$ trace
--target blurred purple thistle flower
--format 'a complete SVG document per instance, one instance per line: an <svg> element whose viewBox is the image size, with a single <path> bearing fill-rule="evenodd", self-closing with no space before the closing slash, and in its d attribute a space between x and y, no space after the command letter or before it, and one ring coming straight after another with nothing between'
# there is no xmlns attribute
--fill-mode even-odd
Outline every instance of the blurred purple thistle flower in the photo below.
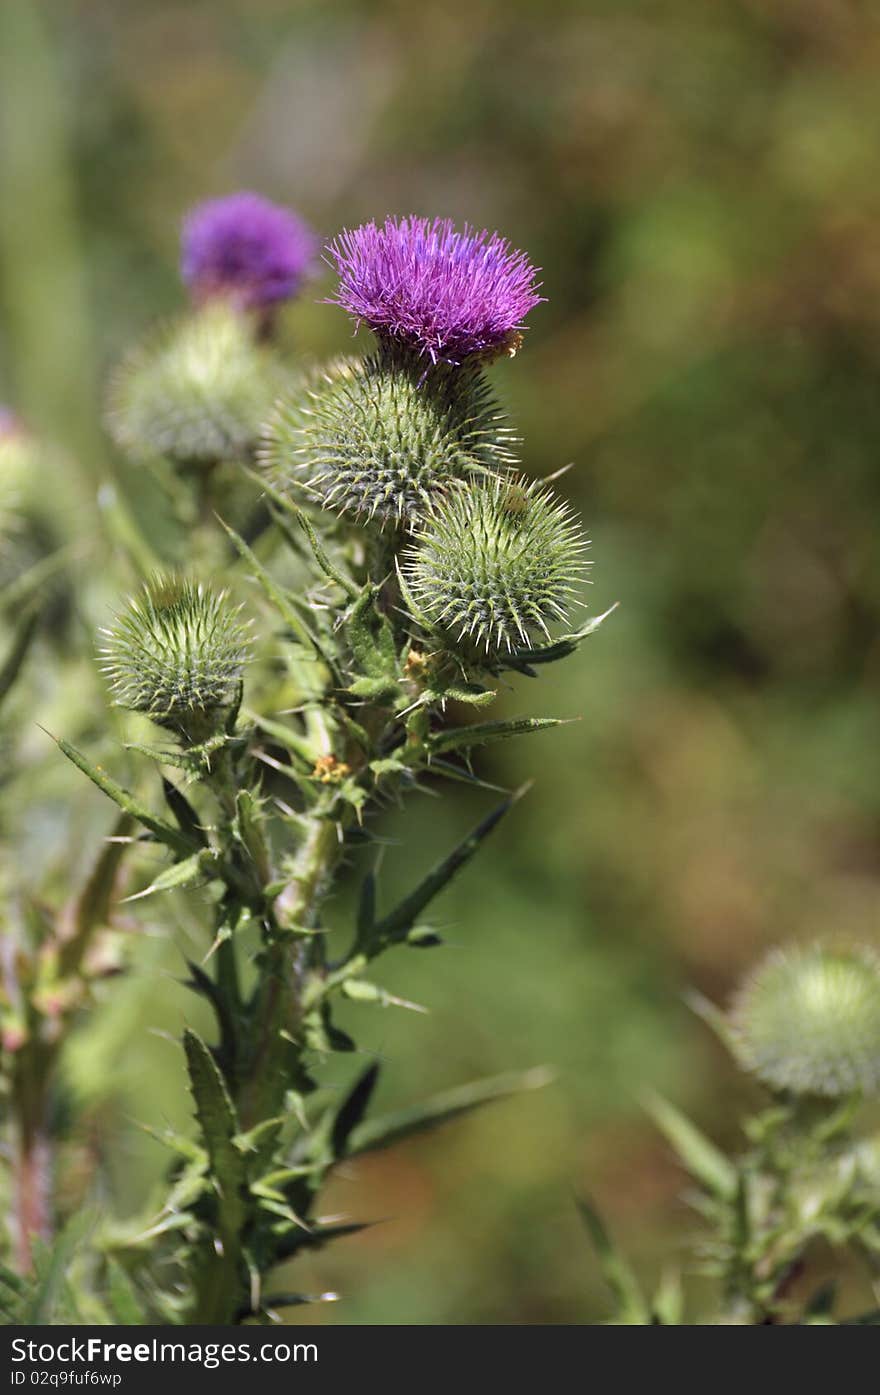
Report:
<svg viewBox="0 0 880 1395"><path fill-rule="evenodd" d="M544 298L537 294L536 270L523 253L512 248L499 234L465 228L459 233L450 219L388 218L381 227L372 222L344 232L327 247L340 277L338 292L332 300L359 321L364 321L377 335L404 342L435 361L457 364L472 356L516 351L524 316Z"/></svg>
<svg viewBox="0 0 880 1395"><path fill-rule="evenodd" d="M317 248L317 239L306 223L291 211L249 191L198 204L185 219L182 233L181 276L197 303L218 295L229 298L241 308L263 310L293 296L309 273Z"/></svg>

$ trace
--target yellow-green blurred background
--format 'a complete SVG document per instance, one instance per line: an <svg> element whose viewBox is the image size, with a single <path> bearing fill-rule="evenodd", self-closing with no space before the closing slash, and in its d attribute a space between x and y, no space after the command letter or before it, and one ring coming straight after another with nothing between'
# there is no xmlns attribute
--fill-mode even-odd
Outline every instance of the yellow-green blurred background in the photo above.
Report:
<svg viewBox="0 0 880 1395"><path fill-rule="evenodd" d="M350 1007L347 1025L388 1063L381 1100L389 1104L512 1066L553 1063L557 1083L428 1139L360 1163L335 1182L325 1208L384 1222L305 1263L297 1286L341 1291L339 1305L303 1312L305 1321L407 1323L556 1323L600 1320L605 1298L573 1208L573 1193L591 1191L649 1278L677 1259L694 1221L680 1199L683 1180L640 1109L645 1090L662 1089L728 1143L748 1094L682 998L690 986L722 1001L765 946L796 935L876 939L880 854L880 555L880 12L855 0L300 0L4 0L0 15L0 396L68 453L66 522L80 540L99 527L94 494L116 462L99 427L103 381L124 347L183 302L175 265L180 218L193 201L246 186L295 206L324 234L385 213L439 214L500 230L542 267L544 294L520 357L493 370L538 475L575 462L563 486L582 510L593 541L592 609L621 608L575 658L504 693L505 710L581 717L580 722L493 753L481 771L502 784L536 777L531 793L441 906L450 948L389 959L384 982L430 1008L428 1016ZM191 1011L156 907L137 930L136 972L109 986L70 1063L71 1078L99 1101L92 1145L102 1164L106 1204L130 1212L158 1177L164 1158L130 1120L186 1119L180 1053L166 1038ZM33 731L25 740L48 793L27 819L10 817L8 834L26 876L82 864L108 811ZM107 720L91 676L89 619L109 603L93 577L72 609L66 687L32 673L27 713L108 753ZM488 800L455 788L387 822L386 896L475 820ZM351 341L343 313L320 303L333 286L328 273L286 314L285 335L310 355L337 352Z"/></svg>

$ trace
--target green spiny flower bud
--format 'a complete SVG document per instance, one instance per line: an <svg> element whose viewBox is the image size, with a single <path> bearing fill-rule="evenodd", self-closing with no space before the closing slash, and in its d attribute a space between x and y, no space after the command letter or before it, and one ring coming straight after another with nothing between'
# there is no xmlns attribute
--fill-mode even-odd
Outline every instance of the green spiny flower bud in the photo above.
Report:
<svg viewBox="0 0 880 1395"><path fill-rule="evenodd" d="M224 301L212 301L196 314L161 331L153 342L127 357L111 386L107 424L118 445L135 460L164 456L181 465L205 465L249 456L254 451L261 425L283 383L280 365L270 351L255 344L247 320Z"/></svg>
<svg viewBox="0 0 880 1395"><path fill-rule="evenodd" d="M108 631L102 657L116 705L143 713L194 743L206 740L220 725L237 701L249 642L246 624L240 620L240 607L230 605L226 591L212 592L199 583L160 574L150 579Z"/></svg>
<svg viewBox="0 0 880 1395"><path fill-rule="evenodd" d="M548 624L565 620L577 581L587 566L583 554L587 543L569 507L538 481L496 477L451 489L445 497L438 498L403 559L403 580L419 616L432 630L442 633L451 648L492 660L516 648L528 647L536 636L549 637Z"/></svg>
<svg viewBox="0 0 880 1395"><path fill-rule="evenodd" d="M411 526L439 488L450 480L507 468L513 461L511 437L485 378L476 368L430 367L402 351L385 350L363 361L341 358L306 383L296 397L279 404L265 430L259 459L279 487L301 491L325 508L379 524Z"/></svg>
<svg viewBox="0 0 880 1395"><path fill-rule="evenodd" d="M880 1089L880 960L867 950L833 951L817 947L796 948L773 952L746 983L733 1006L732 1021L743 1063L766 1083L780 1090L834 1097L858 1091L872 1093Z"/></svg>

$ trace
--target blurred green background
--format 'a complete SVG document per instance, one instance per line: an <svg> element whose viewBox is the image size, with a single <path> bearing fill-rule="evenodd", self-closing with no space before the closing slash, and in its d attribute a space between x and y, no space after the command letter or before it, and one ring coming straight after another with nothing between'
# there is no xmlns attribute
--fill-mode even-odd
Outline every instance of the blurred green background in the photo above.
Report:
<svg viewBox="0 0 880 1395"><path fill-rule="evenodd" d="M591 1191L648 1276L658 1277L695 1223L681 1200L682 1178L640 1108L646 1089L664 1090L723 1142L734 1141L745 1089L682 998L691 986L722 1002L765 945L796 936L876 939L880 832L880 528L880 14L857 0L476 0L415 6L402 0L45 0L3 0L0 22L0 395L58 448L46 484L59 529L86 549L61 678L46 651L32 662L21 736L42 792L25 818L11 814L5 836L26 876L51 883L83 863L110 813L32 726L35 717L124 767L91 666L92 632L113 602L112 565L93 566L109 478L140 500L100 430L102 384L123 348L183 302L175 265L181 215L196 199L246 186L296 206L323 234L386 213L440 214L500 229L543 268L544 294L520 357L493 370L538 475L575 462L564 483L593 536L592 610L622 607L580 653L537 683L512 683L503 707L582 720L484 759L481 772L503 784L536 777L534 789L441 907L451 948L389 960L387 986L431 1008L429 1016L348 1008L359 1041L388 1061L381 1099L388 1104L502 1069L552 1062L557 1083L420 1142L368 1160L335 1181L325 1207L384 1222L310 1261L297 1286L341 1291L339 1305L302 1311L305 1322L554 1323L601 1320L604 1294L573 1209L573 1192ZM158 909L134 927L136 968L84 1025L69 1064L70 1082L91 1104L107 1204L131 1212L165 1162L131 1120L186 1119L179 1049L165 1038L191 1011ZM458 787L389 821L384 889L389 897L486 806ZM329 275L286 313L285 336L314 356L345 349L351 330L341 312L321 304ZM195 934L182 897L172 927L180 943Z"/></svg>

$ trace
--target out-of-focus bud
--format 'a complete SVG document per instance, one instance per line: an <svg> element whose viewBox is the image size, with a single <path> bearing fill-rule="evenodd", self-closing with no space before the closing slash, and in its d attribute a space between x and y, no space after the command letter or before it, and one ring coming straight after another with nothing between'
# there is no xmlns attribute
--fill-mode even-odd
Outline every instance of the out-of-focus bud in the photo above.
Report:
<svg viewBox="0 0 880 1395"><path fill-rule="evenodd" d="M869 950L837 951L815 946L791 948L771 953L741 989L732 1009L732 1022L742 1062L767 1084L778 1090L834 1097L856 1092L875 1093L880 1087L880 962Z"/></svg>
<svg viewBox="0 0 880 1395"><path fill-rule="evenodd" d="M111 385L108 408L108 426L119 447L137 461L164 456L181 466L208 466L220 461L248 459L256 446L260 428L285 380L281 366L270 350L256 345L246 323L226 301L212 301L191 317L162 330L151 343L133 352L123 363Z"/></svg>

